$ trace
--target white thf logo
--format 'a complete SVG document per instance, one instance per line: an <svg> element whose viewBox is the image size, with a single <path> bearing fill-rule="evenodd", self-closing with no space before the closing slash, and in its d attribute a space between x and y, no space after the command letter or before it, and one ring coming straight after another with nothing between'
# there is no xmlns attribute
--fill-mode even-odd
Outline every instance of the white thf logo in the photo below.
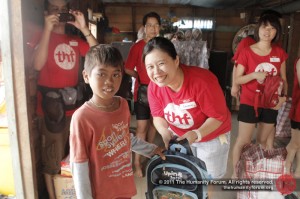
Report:
<svg viewBox="0 0 300 199"><path fill-rule="evenodd" d="M73 48L70 46L66 44L61 44L57 46L54 52L54 58L57 65L61 68L65 70L71 70L75 65L76 59L76 55Z"/></svg>
<svg viewBox="0 0 300 199"><path fill-rule="evenodd" d="M194 121L191 115L187 110L179 108L181 107L172 103L170 103L165 107L164 112L164 116L167 121L172 124L178 128L183 129L187 129L193 126L194 125Z"/></svg>

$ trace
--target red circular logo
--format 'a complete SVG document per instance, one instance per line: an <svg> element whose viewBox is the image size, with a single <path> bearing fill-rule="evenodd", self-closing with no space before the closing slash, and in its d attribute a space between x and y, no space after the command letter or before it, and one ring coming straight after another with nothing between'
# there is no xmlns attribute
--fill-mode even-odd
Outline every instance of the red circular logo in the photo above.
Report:
<svg viewBox="0 0 300 199"><path fill-rule="evenodd" d="M276 187L278 191L282 194L291 194L296 188L296 182L295 178L292 177L294 176L287 174L283 174L285 175L281 175L276 181Z"/></svg>

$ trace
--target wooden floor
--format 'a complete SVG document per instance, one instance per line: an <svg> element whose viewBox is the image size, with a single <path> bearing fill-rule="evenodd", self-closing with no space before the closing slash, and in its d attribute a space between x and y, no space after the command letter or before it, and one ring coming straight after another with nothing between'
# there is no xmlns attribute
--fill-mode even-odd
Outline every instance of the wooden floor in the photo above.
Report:
<svg viewBox="0 0 300 199"><path fill-rule="evenodd" d="M225 177L224 175L224 180L228 180L232 175L232 148L234 143L235 143L237 135L238 124L237 119L237 112L233 111L235 112L232 112L232 120L231 141L231 147L230 149L229 156L227 164L227 171ZM135 179L137 190L137 195L132 199L144 199L145 197L145 193L147 190L147 186L146 177L141 178L135 177ZM214 188L214 198L212 199L236 199L237 192L233 191L223 191L221 186L217 186L215 187ZM163 146L163 143L161 138L159 134L156 134L155 144ZM290 140L277 140L277 145L284 145ZM133 129L136 125L135 117L133 114L132 118L132 122L131 125ZM143 161L144 169L146 166L148 161L149 160L145 158ZM300 180L297 180L297 190L300 190ZM255 135L254 134L253 139L255 139Z"/></svg>

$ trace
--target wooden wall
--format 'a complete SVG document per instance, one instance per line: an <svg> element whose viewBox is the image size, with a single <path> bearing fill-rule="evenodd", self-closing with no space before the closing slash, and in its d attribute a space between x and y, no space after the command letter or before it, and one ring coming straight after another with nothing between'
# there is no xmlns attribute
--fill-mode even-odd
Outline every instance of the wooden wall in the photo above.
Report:
<svg viewBox="0 0 300 199"><path fill-rule="evenodd" d="M155 11L163 18L167 18L169 12L173 12L175 16L179 18L186 17L200 17L213 19L215 22L215 30L213 31L202 30L203 32L203 40L206 40L210 49L225 51L231 54L231 46L233 38L236 32L242 27L248 23L244 20L240 18L240 10L227 9L223 10L219 9L217 10L215 9L201 8L189 6L172 6L164 5L160 6L154 5L133 5L108 4L104 5L105 13L109 20L109 26L118 28L122 32L119 34L109 33L105 33L104 39L105 43L110 43L114 41L122 41L125 37L129 39L134 41L138 30L142 24L142 19L145 14L151 11Z"/></svg>

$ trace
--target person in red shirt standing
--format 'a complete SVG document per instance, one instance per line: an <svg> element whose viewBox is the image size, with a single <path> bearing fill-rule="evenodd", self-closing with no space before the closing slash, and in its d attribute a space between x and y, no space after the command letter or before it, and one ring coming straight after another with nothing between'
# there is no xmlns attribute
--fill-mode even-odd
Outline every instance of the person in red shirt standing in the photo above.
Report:
<svg viewBox="0 0 300 199"><path fill-rule="evenodd" d="M148 141L151 143L154 141L156 130L153 125L152 119L149 106L141 103L138 100L138 88L143 85L148 85L150 81L146 71L144 63L142 61L142 55L143 49L147 42L151 39L159 34L161 22L160 17L156 12L150 12L143 17L143 23L145 34L144 38L139 41L132 46L129 53L127 60L125 64L125 73L135 78L136 78L134 89L134 108L136 116L137 123L136 134L138 137L143 139ZM135 175L139 177L143 176L140 156L136 154L134 163L135 167Z"/></svg>
<svg viewBox="0 0 300 199"><path fill-rule="evenodd" d="M292 105L290 113L291 125L291 139L289 143L286 148L288 153L286 159L286 169L287 173L291 173L290 172L294 159L296 159L296 167L294 171L294 177L296 178L300 178L300 59L299 57L295 63L294 70L294 80L292 98Z"/></svg>
<svg viewBox="0 0 300 199"><path fill-rule="evenodd" d="M80 11L70 11L68 0L45 0L45 14L44 18L45 22L43 31L33 53L33 65L35 70L39 72L38 77L38 85L39 91L37 94L37 108L36 112L39 118L38 122L39 130L42 135L42 171L44 175L47 189L50 199L54 199L55 197L52 175L59 173L60 169L60 161L65 157L68 150L69 124L71 116L75 109L76 97L76 92L72 89L78 85L79 62L80 56L84 56L90 47L98 43L91 33L86 24L84 16ZM72 92L72 106L65 111L64 106L62 103L62 95L59 90L68 87ZM86 38L87 42L76 36L67 35L65 32L66 23L71 24L81 31ZM61 13L69 13L75 18L74 21L60 21Z"/></svg>
<svg viewBox="0 0 300 199"><path fill-rule="evenodd" d="M251 142L252 135L258 122L258 127L257 142L261 144L265 148L266 148L268 136L273 132L276 121L278 110L285 99L285 97L281 98L279 104L273 109L267 109L258 104L258 117L256 117L254 107L255 95L257 86L263 82L266 77L271 71L273 75L281 76L284 82L283 87L284 94L286 95L288 86L286 79L286 64L285 62L288 56L283 49L271 43L277 42L281 34L281 26L277 17L273 15L264 15L259 20L255 33L255 38L258 42L250 46L243 49L237 60L237 65L235 81L239 85L241 85L240 105L238 117L239 125L239 131L237 139L233 148L233 178L236 178L236 165L240 157L242 149L245 145Z"/></svg>

